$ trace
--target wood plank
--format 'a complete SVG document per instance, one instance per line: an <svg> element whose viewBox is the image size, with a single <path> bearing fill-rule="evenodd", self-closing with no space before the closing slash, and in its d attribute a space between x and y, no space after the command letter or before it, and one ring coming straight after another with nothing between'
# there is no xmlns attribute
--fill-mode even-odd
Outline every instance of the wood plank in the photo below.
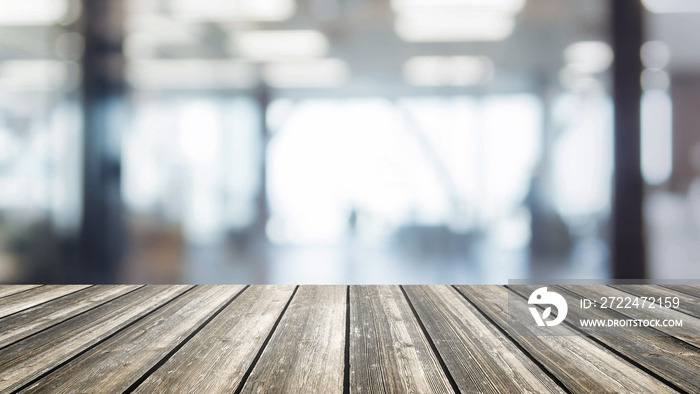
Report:
<svg viewBox="0 0 700 394"><path fill-rule="evenodd" d="M0 353L0 391L13 391L31 382L123 328L127 325L147 314L188 290L191 286L178 285L176 286L146 286L68 320L5 348Z"/></svg>
<svg viewBox="0 0 700 394"><path fill-rule="evenodd" d="M1 298L24 291L41 286L42 285L0 285L0 298Z"/></svg>
<svg viewBox="0 0 700 394"><path fill-rule="evenodd" d="M28 393L41 392L57 392L72 393L91 387L91 391L107 393L123 392L145 374L215 314L229 303L245 287L240 285L224 286L199 286L176 299L160 309L91 349L34 384L24 391Z"/></svg>
<svg viewBox="0 0 700 394"><path fill-rule="evenodd" d="M49 327L54 325L136 289L140 285L97 285L62 297L14 314L0 320L1 329L0 333L0 349Z"/></svg>
<svg viewBox="0 0 700 394"><path fill-rule="evenodd" d="M253 361L293 293L295 286L251 286L237 298L166 362L135 389L134 393L170 393L176 387L179 392L228 393L235 392Z"/></svg>
<svg viewBox="0 0 700 394"><path fill-rule="evenodd" d="M639 296L652 297L678 297L680 300L680 307L676 310L700 319L700 304L697 298L684 293L678 292L668 288L652 285L613 285L613 287L622 291Z"/></svg>
<svg viewBox="0 0 700 394"><path fill-rule="evenodd" d="M614 336L610 336L611 332L610 328L585 328L586 335L591 335L601 342L651 371L682 389L689 392L700 392L700 379L698 379L698 367L700 363L700 350L674 337L666 336L651 327L616 327ZM569 304L567 319L564 324L581 319L625 319L625 316L613 309L592 308L584 310L577 307L581 297L566 291L557 291ZM515 286L512 290L524 296L523 303L532 292L542 286Z"/></svg>
<svg viewBox="0 0 700 394"><path fill-rule="evenodd" d="M485 318L455 290L448 286L403 286L432 340L459 388L463 392L499 393L546 392L565 392L547 374Z"/></svg>
<svg viewBox="0 0 700 394"><path fill-rule="evenodd" d="M602 347L590 339L576 334L571 328L563 324L549 328L554 335L548 336L538 335L537 327L527 308L514 308L512 312L513 319L509 319L508 302L509 291L501 286L469 286L463 285L456 288L463 294L491 319L503 329L572 392L640 392L667 393L676 391L609 350ZM520 297L511 292L511 297Z"/></svg>
<svg viewBox="0 0 700 394"><path fill-rule="evenodd" d="M696 298L696 299L700 299L700 286L696 285L663 285L663 287L679 292L687 294ZM697 306L700 302L694 304Z"/></svg>
<svg viewBox="0 0 700 394"><path fill-rule="evenodd" d="M300 286L288 308L241 390L245 393L255 392L326 393L341 393L343 388L345 331L346 299L346 286Z"/></svg>
<svg viewBox="0 0 700 394"><path fill-rule="evenodd" d="M350 391L354 393L391 393L395 392L434 393L453 392L452 386L441 366L402 292L399 286L352 286L350 290Z"/></svg>
<svg viewBox="0 0 700 394"><path fill-rule="evenodd" d="M32 289L0 299L0 318L4 317L29 308L86 288L91 286L87 285L47 285Z"/></svg>
<svg viewBox="0 0 700 394"><path fill-rule="evenodd" d="M639 319L659 319L682 320L684 326L680 327L655 327L658 331L682 340L700 348L700 319L680 312L670 308L629 308L625 309L615 309L620 313L630 318ZM591 300L598 301L603 297L636 297L620 290L607 286L591 286L577 285L575 286L561 286L561 287L580 295Z"/></svg>

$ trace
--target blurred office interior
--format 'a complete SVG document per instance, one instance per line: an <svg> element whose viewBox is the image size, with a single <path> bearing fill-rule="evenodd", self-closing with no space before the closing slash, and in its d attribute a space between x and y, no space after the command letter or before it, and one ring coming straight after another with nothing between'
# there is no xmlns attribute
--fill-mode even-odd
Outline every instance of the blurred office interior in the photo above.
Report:
<svg viewBox="0 0 700 394"><path fill-rule="evenodd" d="M0 0L0 282L176 283L506 283L508 279L700 278L700 49L700 2L691 0Z"/></svg>

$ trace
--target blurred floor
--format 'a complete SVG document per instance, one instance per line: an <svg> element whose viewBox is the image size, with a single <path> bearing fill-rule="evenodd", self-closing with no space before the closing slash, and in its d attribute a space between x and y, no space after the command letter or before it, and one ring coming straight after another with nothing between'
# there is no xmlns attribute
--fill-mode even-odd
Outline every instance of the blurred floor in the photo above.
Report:
<svg viewBox="0 0 700 394"><path fill-rule="evenodd" d="M545 280L560 278L581 279L608 278L608 250L603 242L595 240L582 240L577 242L567 262L553 261L546 262L538 261L531 264L528 249L504 250L486 242L476 248L467 259L436 259L422 260L414 258L407 258L390 249L382 248L342 247L316 247L294 248L272 247L266 261L238 256L227 251L225 246L213 247L194 247L188 250L188 258L184 270L186 283L212 283L335 284L408 284L507 283L509 279L535 278Z"/></svg>

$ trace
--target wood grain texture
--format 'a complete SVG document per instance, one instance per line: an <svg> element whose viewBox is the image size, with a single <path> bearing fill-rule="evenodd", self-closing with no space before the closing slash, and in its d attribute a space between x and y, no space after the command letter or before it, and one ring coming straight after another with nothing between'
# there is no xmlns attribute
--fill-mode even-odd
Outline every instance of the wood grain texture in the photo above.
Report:
<svg viewBox="0 0 700 394"><path fill-rule="evenodd" d="M0 285L0 298L2 298L14 294L28 290L34 288L42 286L40 285Z"/></svg>
<svg viewBox="0 0 700 394"><path fill-rule="evenodd" d="M684 390L690 392L700 392L700 380L698 376L698 366L700 366L700 352L697 348L675 338L664 335L655 329L648 327L617 327L613 329L605 328L585 328L585 334L594 336L599 341L660 376ZM624 315L614 309L591 308L583 310L577 306L581 297L566 291L557 291L565 299L569 305L567 317L563 324L573 321L577 322L581 319L626 319ZM527 298L530 294L540 286L515 286L513 290Z"/></svg>
<svg viewBox="0 0 700 394"><path fill-rule="evenodd" d="M501 393L544 392L565 392L527 356L450 286L403 286L406 292L461 392Z"/></svg>
<svg viewBox="0 0 700 394"><path fill-rule="evenodd" d="M342 393L343 388L346 299L346 286L302 286L298 290L242 389L243 393Z"/></svg>
<svg viewBox="0 0 700 394"><path fill-rule="evenodd" d="M627 317L637 319L648 319L652 320L659 319L682 320L683 327L654 327L660 332L678 338L696 347L700 348L700 319L694 317L680 312L671 308L633 308L616 309L616 311ZM575 286L560 286L563 288L573 292L583 297L596 301L600 301L601 297L623 297L636 297L620 290L607 286L591 286L577 285Z"/></svg>
<svg viewBox="0 0 700 394"><path fill-rule="evenodd" d="M522 308L515 308L511 311L513 318L509 319L508 301L509 291L501 286L455 286L461 292L493 321L505 330L533 357L555 376L572 392L609 392L668 393L676 391L609 350L601 347L590 339L579 335L564 324L548 328L553 335L545 336L539 333L525 301ZM511 292L510 297L520 297Z"/></svg>
<svg viewBox="0 0 700 394"><path fill-rule="evenodd" d="M700 392L700 361L699 318L693 316L700 304L700 298L691 295L697 288L628 285L620 286L552 286L569 302L569 316L560 326L539 328L529 312L526 298L537 286L265 286L178 286L32 286L0 297L0 341L0 393L17 391L70 393L117 392L161 393L316 392L322 393L427 392L639 392L662 393L678 391ZM678 296L685 311L668 309L588 310L577 310L578 299L634 295L658 297ZM683 328L627 329L620 326L618 335L581 329L574 322L580 318L620 318L683 319Z"/></svg>
<svg viewBox="0 0 700 394"><path fill-rule="evenodd" d="M451 385L412 311L399 286L351 286L350 291L350 392L355 393L445 393L453 392Z"/></svg>
<svg viewBox="0 0 700 394"><path fill-rule="evenodd" d="M700 298L700 285L664 285L660 286L672 290L690 295L696 298ZM696 304L697 307L700 308L700 306Z"/></svg>
<svg viewBox="0 0 700 394"><path fill-rule="evenodd" d="M0 320L0 349L33 334L70 318L136 289L141 286L135 285L97 285L65 296L19 312Z"/></svg>
<svg viewBox="0 0 700 394"><path fill-rule="evenodd" d="M7 316L43 303L89 287L88 285L47 285L32 289L0 299L0 318Z"/></svg>
<svg viewBox="0 0 700 394"><path fill-rule="evenodd" d="M88 388L91 393L108 393L123 392L153 367L170 352L242 290L244 286L208 286L197 287L174 300L165 306L93 348L37 382L24 391L28 393L44 392L59 393L72 393L82 391Z"/></svg>
<svg viewBox="0 0 700 394"><path fill-rule="evenodd" d="M12 391L21 387L51 370L115 333L133 321L149 313L192 287L179 285L177 286L146 286L59 324L5 348L0 353L0 392Z"/></svg>
<svg viewBox="0 0 700 394"><path fill-rule="evenodd" d="M614 285L613 287L622 291L642 297L678 297L680 301L680 307L676 310L700 319L700 304L697 297L694 297L685 293L675 291L666 287L647 285Z"/></svg>
<svg viewBox="0 0 700 394"><path fill-rule="evenodd" d="M295 286L252 286L247 289L166 362L136 388L135 393L171 393L175 387L179 393L232 393L238 388L242 378L254 359L294 291Z"/></svg>

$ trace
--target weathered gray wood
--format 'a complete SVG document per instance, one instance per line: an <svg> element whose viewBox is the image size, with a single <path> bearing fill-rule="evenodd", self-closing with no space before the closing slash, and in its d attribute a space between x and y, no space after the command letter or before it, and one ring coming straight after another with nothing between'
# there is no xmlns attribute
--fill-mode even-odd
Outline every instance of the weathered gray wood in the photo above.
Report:
<svg viewBox="0 0 700 394"><path fill-rule="evenodd" d="M178 286L146 286L124 296L113 300L99 307L77 316L5 348L0 351L0 392L12 391L21 387L115 333L133 321L147 314L188 290L191 286L176 285Z"/></svg>
<svg viewBox="0 0 700 394"><path fill-rule="evenodd" d="M122 392L127 389L219 310L223 308L244 286L208 286L199 286L174 300L167 305L98 345L29 387L25 392L73 393L89 387L92 393L111 393ZM176 387L170 387L171 392Z"/></svg>
<svg viewBox="0 0 700 394"><path fill-rule="evenodd" d="M673 337L663 335L656 330L648 327L616 327L613 332L610 328L585 328L585 334L594 336L601 342L670 382L680 388L689 392L700 392L700 379L698 373L698 366L700 366L700 351L694 347ZM613 309L590 308L583 310L577 306L581 296L576 296L567 291L557 291L565 299L569 305L567 317L563 324L573 321L577 322L581 319L624 319L627 317ZM513 290L526 298L540 286L514 286Z"/></svg>
<svg viewBox="0 0 700 394"><path fill-rule="evenodd" d="M680 301L680 307L676 310L695 317L700 318L700 304L696 297L664 287L652 285L614 285L613 287L622 291L639 296L654 297L678 297Z"/></svg>
<svg viewBox="0 0 700 394"><path fill-rule="evenodd" d="M557 384L477 310L452 288L448 286L405 286L404 288L425 327L461 392L501 393L546 392L564 392Z"/></svg>
<svg viewBox="0 0 700 394"><path fill-rule="evenodd" d="M497 324L505 330L531 355L536 359L572 392L642 392L661 393L674 392L671 388L612 352L587 338L576 334L573 330L564 324L548 328L553 335L547 336L541 335L525 303L511 311L513 319L509 319L508 301L509 291L501 286L457 286L458 290L466 296ZM511 292L510 297L520 297Z"/></svg>
<svg viewBox="0 0 700 394"><path fill-rule="evenodd" d="M696 299L700 299L700 285L663 285L663 287L676 291L690 295L696 298ZM698 306L698 303L695 304Z"/></svg>
<svg viewBox="0 0 700 394"><path fill-rule="evenodd" d="M442 393L453 392L451 385L402 292L399 286L351 286L350 294L350 392L355 393Z"/></svg>
<svg viewBox="0 0 700 394"><path fill-rule="evenodd" d="M282 393L341 393L343 389L346 295L346 286L301 286L298 290L243 387L241 392Z"/></svg>
<svg viewBox="0 0 700 394"><path fill-rule="evenodd" d="M8 345L79 314L138 288L138 285L101 285L91 287L16 313L0 320L0 349Z"/></svg>
<svg viewBox="0 0 700 394"><path fill-rule="evenodd" d="M588 315L584 318L606 317L633 318L682 318L685 326L680 329L664 328L655 334L640 336L628 330L613 338L595 334L595 340L582 335L567 323L579 317L573 305L579 297L624 296L626 287L566 286L557 290L571 304L566 322L556 327L546 327L556 335L542 336L528 310L525 298L501 286L458 286L459 292L448 286L405 286L372 286L350 287L350 320L346 322L347 286L300 286L285 311L294 286L252 286L236 296L242 287L197 286L97 286L81 289L63 287L33 286L0 298L0 313L11 313L0 320L0 393L23 388L44 392L121 392L140 382L137 392L247 392L342 392L345 381L352 392L452 392L447 371L462 392L546 392L560 389L549 375L573 392L671 392L673 388L651 375L656 374L674 386L692 392L700 392L697 366L700 362L697 337L690 334L697 330L699 318L672 309L624 310L608 315ZM645 296L678 296L686 312L698 309L698 297L660 286L634 286L630 289ZM508 319L508 296L520 301L513 320ZM344 381L346 345L349 349L348 380ZM346 343L346 323L350 326L350 341ZM531 288L517 290L525 297ZM512 337L502 335L499 326Z"/></svg>
<svg viewBox="0 0 700 394"><path fill-rule="evenodd" d="M139 393L171 393L175 387L180 393L232 393L237 389L243 376L250 366L293 293L295 286L251 286L237 298L188 342L163 365L151 374L134 392Z"/></svg>
<svg viewBox="0 0 700 394"><path fill-rule="evenodd" d="M657 307L652 309L646 308L634 308L616 309L616 311L630 318L639 319L659 319L682 320L683 327L665 327L661 326L655 328L660 332L673 336L700 348L700 319L680 312L674 309ZM608 286L591 286L578 285L574 286L561 286L561 287L594 301L600 301L601 297L636 297L636 296Z"/></svg>
<svg viewBox="0 0 700 394"><path fill-rule="evenodd" d="M42 285L0 285L0 298L2 298L14 294L18 293L34 288L41 286Z"/></svg>
<svg viewBox="0 0 700 394"><path fill-rule="evenodd" d="M0 299L0 318L7 316L43 303L89 287L88 285L47 285L32 289Z"/></svg>

